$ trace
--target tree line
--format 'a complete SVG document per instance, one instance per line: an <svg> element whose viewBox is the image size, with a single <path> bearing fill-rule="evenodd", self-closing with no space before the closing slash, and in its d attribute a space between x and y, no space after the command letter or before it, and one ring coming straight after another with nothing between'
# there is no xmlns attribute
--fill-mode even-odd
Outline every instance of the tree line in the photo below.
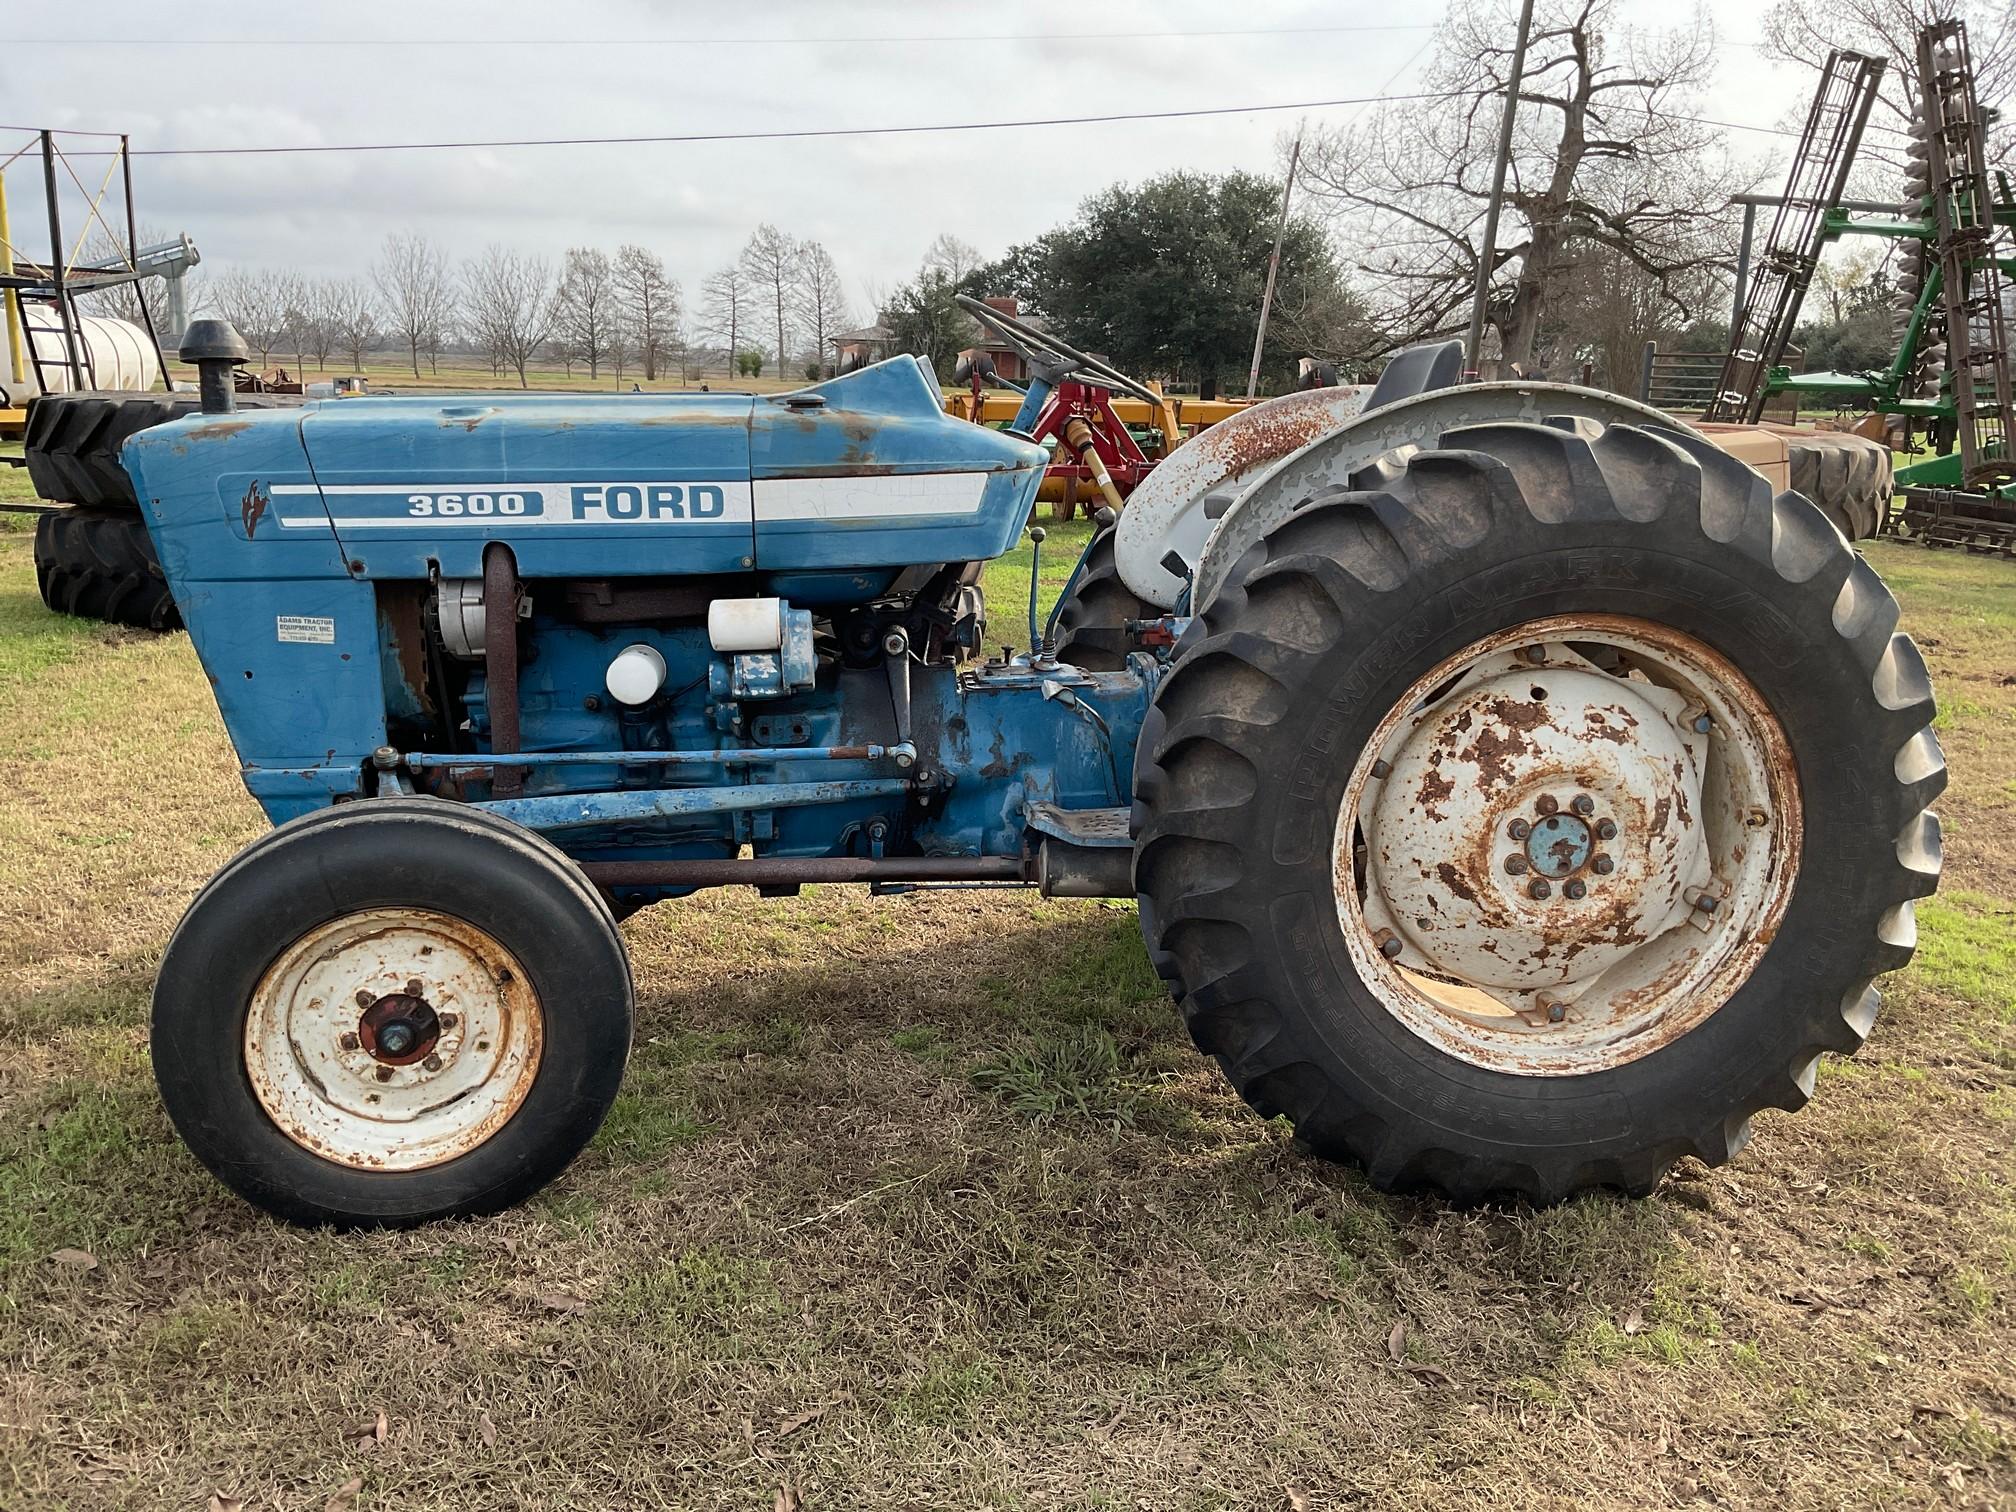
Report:
<svg viewBox="0 0 2016 1512"><path fill-rule="evenodd" d="M1261 374L1268 392L1293 383L1296 357L1318 357L1362 378L1399 346L1463 333L1474 284L1517 0L1453 0L1439 28L1423 99L1394 100L1345 123L1313 127L1301 144L1290 216L1281 223L1282 178L1263 174L1172 172L1096 192L1054 229L989 259L958 237L941 234L910 277L870 291L869 314L891 349L920 353L948 378L958 353L982 339L956 295L1011 295L1064 339L1140 377L1187 387L1243 380L1278 229L1280 262ZM1741 190L1774 187L1783 169L1739 159L1724 128L1702 115L1717 48L1704 16L1661 32L1623 24L1616 0L1538 0L1502 228L1487 278L1485 368L1633 388L1645 341L1712 346L1727 328ZM823 245L764 222L732 261L706 276L691 309L659 257L642 246L570 248L558 265L500 244L456 264L421 235L391 235L365 275L311 280L278 270L233 270L213 280L208 302L236 323L265 363L276 349L321 364L340 351L357 367L382 343L397 344L416 375L452 344L519 378L541 354L594 376L690 379L696 366L720 362L747 376L818 377L833 357L833 337L853 322L836 262ZM1825 45L1880 45L1891 57L1883 95L1894 120L1911 119L1915 39L1924 12L1963 12L1971 24L1984 106L2016 88L2016 12L1977 0L1777 0L1764 20L1767 52L1817 66ZM1880 306L1910 296L1888 254L1843 246L1819 276L1800 336L1816 354L1859 367L1877 362L1892 339ZM1854 192L1879 198L1898 143L1874 132Z"/></svg>

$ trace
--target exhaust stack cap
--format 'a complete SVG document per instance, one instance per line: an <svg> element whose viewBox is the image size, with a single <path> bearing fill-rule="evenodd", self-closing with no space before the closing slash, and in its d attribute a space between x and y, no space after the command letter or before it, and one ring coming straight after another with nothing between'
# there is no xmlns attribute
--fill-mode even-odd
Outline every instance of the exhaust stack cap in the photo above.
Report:
<svg viewBox="0 0 2016 1512"><path fill-rule="evenodd" d="M200 408L204 414L229 413L236 409L235 393L231 369L249 360L249 351L242 337L227 319L203 318L190 322L184 332L179 354L181 360L194 364L198 368Z"/></svg>
<svg viewBox="0 0 2016 1512"><path fill-rule="evenodd" d="M205 361L222 360L237 366L249 360L249 350L243 338L229 321L221 318L200 318L191 321L185 329L179 353L180 360L199 364Z"/></svg>

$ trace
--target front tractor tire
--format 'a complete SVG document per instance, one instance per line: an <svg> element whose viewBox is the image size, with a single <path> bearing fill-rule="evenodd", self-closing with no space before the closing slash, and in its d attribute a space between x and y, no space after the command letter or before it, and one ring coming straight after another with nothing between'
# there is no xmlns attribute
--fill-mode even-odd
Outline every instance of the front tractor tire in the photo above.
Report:
<svg viewBox="0 0 2016 1512"><path fill-rule="evenodd" d="M594 1134L614 1099L630 1046L632 990L626 955L609 909L569 859L536 834L463 806L420 797L346 803L281 826L247 847L201 890L171 939L157 978L150 1043L157 1081L172 1122L199 1160L246 1199L289 1222L396 1228L447 1216L495 1212L528 1197L561 1172Z"/></svg>
<svg viewBox="0 0 2016 1512"><path fill-rule="evenodd" d="M1143 731L1137 763L1136 874L1144 936L1197 1041L1262 1114L1285 1116L1316 1153L1362 1164L1379 1188L1552 1202L1598 1186L1644 1194L1681 1155L1720 1164L1742 1146L1755 1111L1805 1103L1821 1053L1855 1051L1878 1013L1874 978L1907 962L1915 942L1912 902L1937 886L1940 831L1927 807L1946 782L1927 674L1888 590L1817 509L1686 431L1565 421L1465 427L1310 498L1244 555L1186 635Z"/></svg>

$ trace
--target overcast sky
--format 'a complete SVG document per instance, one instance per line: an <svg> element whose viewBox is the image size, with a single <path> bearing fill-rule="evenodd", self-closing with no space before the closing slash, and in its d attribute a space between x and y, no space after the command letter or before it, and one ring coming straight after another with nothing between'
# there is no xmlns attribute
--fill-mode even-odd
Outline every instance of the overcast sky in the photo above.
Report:
<svg viewBox="0 0 2016 1512"><path fill-rule="evenodd" d="M979 6L878 3L651 4L638 0L489 0L482 4L161 5L154 0L97 0L16 15L0 65L6 125L124 131L143 149L683 133L946 123L1326 100L1406 90L1431 57L1439 5L1114 0ZM498 239L556 258L569 244L640 242L660 252L691 295L762 220L827 244L860 315L871 293L909 276L933 235L949 230L991 254L1057 224L1090 191L1176 168L1271 170L1294 113L824 140L134 159L141 221L194 236L212 270L237 262L288 264L313 275L365 271L387 230L420 230L460 257ZM1762 57L1755 0L1710 0L1723 58L1707 113L1768 127L1805 108L1813 76ZM38 164L23 158L6 173L16 245L38 257L46 246ZM1624 0L1632 26L1670 26L1684 8L1670 0ZM1731 141L1747 158L1782 165L1784 139L1739 132ZM79 157L76 170L95 187L103 162ZM1310 113L1314 119L1348 120L1352 107ZM0 134L0 155L24 139Z"/></svg>

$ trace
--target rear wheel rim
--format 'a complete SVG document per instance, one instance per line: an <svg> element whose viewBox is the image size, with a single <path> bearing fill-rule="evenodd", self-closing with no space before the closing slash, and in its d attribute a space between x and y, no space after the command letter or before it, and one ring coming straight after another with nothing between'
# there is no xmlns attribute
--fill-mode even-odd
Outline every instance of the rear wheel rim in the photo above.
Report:
<svg viewBox="0 0 2016 1512"><path fill-rule="evenodd" d="M497 939L464 921L427 909L364 910L333 919L299 938L264 972L248 1006L242 1046L247 1077L263 1110L287 1139L324 1159L358 1170L395 1172L427 1169L471 1152L496 1135L519 1110L538 1075L544 1038L543 1008L521 964Z"/></svg>
<svg viewBox="0 0 2016 1512"><path fill-rule="evenodd" d="M1514 1075L1562 1076L1608 1070L1652 1053L1712 1016L1748 977L1776 934L1797 874L1802 828L1798 780L1788 741L1765 701L1730 662L1691 636L1641 618L1572 614L1533 622L1485 637L1418 678L1383 719L1355 765L1341 803L1332 856L1340 925L1359 974L1389 1013L1417 1037L1476 1067Z"/></svg>

